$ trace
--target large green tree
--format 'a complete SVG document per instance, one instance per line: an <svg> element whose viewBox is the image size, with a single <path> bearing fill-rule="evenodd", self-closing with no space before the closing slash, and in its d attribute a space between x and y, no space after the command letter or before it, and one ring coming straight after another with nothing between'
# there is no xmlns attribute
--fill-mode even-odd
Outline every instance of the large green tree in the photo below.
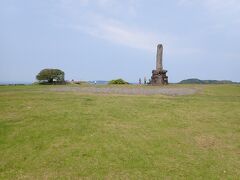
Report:
<svg viewBox="0 0 240 180"><path fill-rule="evenodd" d="M54 81L58 82L62 82L66 81L64 79L65 74L62 70L58 69L44 69L40 71L36 77L37 80L42 81L47 81L49 83L53 83Z"/></svg>

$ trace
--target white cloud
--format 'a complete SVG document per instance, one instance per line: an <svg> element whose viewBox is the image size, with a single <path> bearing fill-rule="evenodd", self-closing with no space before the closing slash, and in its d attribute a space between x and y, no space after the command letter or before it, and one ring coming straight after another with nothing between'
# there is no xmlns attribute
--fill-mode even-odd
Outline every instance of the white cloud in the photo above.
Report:
<svg viewBox="0 0 240 180"><path fill-rule="evenodd" d="M240 10L240 0L190 0L178 0L178 4L181 6L189 7L199 9L199 8L203 10L202 12L209 17L207 21L211 22L211 26L205 28L209 29L222 30L223 30L236 25L239 26Z"/></svg>
<svg viewBox="0 0 240 180"><path fill-rule="evenodd" d="M155 48L155 47L158 42L162 42L159 36L158 36L154 33L142 30L139 28L132 28L116 20L112 19L110 19L98 16L97 17L95 13L94 18L91 19L91 24L85 25L84 27L79 25L76 25L72 26L82 31L83 32L95 37L103 39L108 41L111 42L123 45L128 47L140 49L145 50L151 52L156 49Z"/></svg>
<svg viewBox="0 0 240 180"><path fill-rule="evenodd" d="M137 0L95 0L72 0L68 1L66 0L62 0L61 6L65 12L66 15L65 20L66 26L77 29L82 32L98 38L100 38L110 42L123 45L128 47L140 49L147 51L154 51L155 47L158 42L162 42L163 39L159 38L164 36L160 34L156 35L156 33L150 31L133 25L129 26L129 25L118 20L118 15L125 16L130 18L136 15L136 10L135 8Z"/></svg>
<svg viewBox="0 0 240 180"><path fill-rule="evenodd" d="M223 13L221 14L231 13L240 12L240 1L238 0L194 0L196 1L190 0L178 0L178 4L181 5L195 5L199 6L199 5L203 7L212 12L217 13Z"/></svg>
<svg viewBox="0 0 240 180"><path fill-rule="evenodd" d="M129 12L124 12L124 7L131 7L136 11L135 7L137 0L124 0L120 1L116 0L92 0L91 2L88 0L71 0L71 4L72 8L64 9L66 13L66 20L64 26L76 29L81 33L85 33L91 36L102 39L109 42L122 45L127 47L139 49L148 52L155 52L157 44L159 43L163 44L166 49L168 49L168 53L174 56L181 56L189 54L197 54L202 51L194 47L189 48L192 45L187 45L186 40L168 33L159 31L154 31L154 29L148 29L145 27L140 26L140 27L133 23L131 24L125 21L120 21L121 18L111 17L110 19L109 13L103 12L102 13L101 8L116 7L121 9L121 14L125 15L129 16L134 15ZM101 6L97 11L93 11L92 9L94 2ZM185 42L184 47L182 42ZM82 8L83 5L86 8ZM87 6L91 6L87 8Z"/></svg>
<svg viewBox="0 0 240 180"><path fill-rule="evenodd" d="M99 6L104 8L108 10L109 11L117 11L117 13L119 13L123 15L126 13L132 15L133 15L133 12L136 13L136 10L139 0L95 0L98 4Z"/></svg>
<svg viewBox="0 0 240 180"><path fill-rule="evenodd" d="M102 39L109 42L122 45L128 47L143 50L147 52L155 53L157 44L162 43L167 50L167 54L171 54L171 56L181 56L199 54L203 52L203 50L198 48L188 46L186 41L180 37L175 37L174 35L162 32L155 32L137 27L130 26L114 19L107 18L103 16L93 13L83 16L85 17L81 18L86 20L83 26L82 22L71 24L68 27L75 29L82 33L84 33L97 38ZM184 47L182 42L185 42Z"/></svg>
<svg viewBox="0 0 240 180"><path fill-rule="evenodd" d="M132 16L136 16L136 10L139 0L93 0L60 0L60 4L63 9L68 10L80 11L83 10L82 7L91 11L100 11L106 13L107 13L112 16L127 16L131 17ZM57 0L53 0L55 1L59 3L59 1Z"/></svg>
<svg viewBox="0 0 240 180"><path fill-rule="evenodd" d="M151 30L129 25L114 19L109 18L99 15L95 13L91 13L86 15L87 19L88 19L84 26L80 23L81 24L74 24L70 25L70 27L78 30L83 33L85 33L91 36L113 43L122 45L128 47L143 50L147 52L155 53L157 44L162 43L167 50L167 54L171 54L173 56L180 56L197 54L202 53L202 49L197 48L192 46L185 40L180 37L177 37L171 34L163 32L155 32ZM182 42L185 42L183 46Z"/></svg>
<svg viewBox="0 0 240 180"><path fill-rule="evenodd" d="M239 11L240 9L240 1L238 0L226 0L228 1L224 0L205 0L203 1L206 7L207 8L211 10L212 11L220 11L222 10L226 12L227 11L231 11L231 12L235 11Z"/></svg>

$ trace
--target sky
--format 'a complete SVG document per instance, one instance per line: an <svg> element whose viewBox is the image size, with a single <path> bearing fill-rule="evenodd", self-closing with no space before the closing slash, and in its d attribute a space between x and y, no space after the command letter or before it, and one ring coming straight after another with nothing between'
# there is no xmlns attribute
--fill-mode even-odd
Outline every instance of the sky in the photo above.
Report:
<svg viewBox="0 0 240 180"><path fill-rule="evenodd" d="M169 82L177 82L189 78L210 79L240 81L240 0L136 0L9 0L0 0L0 82L34 82L39 71L45 68L57 68L63 70L67 80L108 80L120 78L130 82L138 82L138 78L151 78L151 72L155 68L157 44L163 44L164 49L163 58L164 69L168 70Z"/></svg>

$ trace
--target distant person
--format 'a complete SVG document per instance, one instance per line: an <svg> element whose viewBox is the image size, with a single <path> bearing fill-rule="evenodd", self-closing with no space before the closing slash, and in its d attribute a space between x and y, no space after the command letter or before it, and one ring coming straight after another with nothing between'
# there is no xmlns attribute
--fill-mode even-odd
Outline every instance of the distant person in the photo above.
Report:
<svg viewBox="0 0 240 180"><path fill-rule="evenodd" d="M145 76L144 79L144 84L147 84L147 80Z"/></svg>
<svg viewBox="0 0 240 180"><path fill-rule="evenodd" d="M139 78L139 84L141 84L141 78Z"/></svg>

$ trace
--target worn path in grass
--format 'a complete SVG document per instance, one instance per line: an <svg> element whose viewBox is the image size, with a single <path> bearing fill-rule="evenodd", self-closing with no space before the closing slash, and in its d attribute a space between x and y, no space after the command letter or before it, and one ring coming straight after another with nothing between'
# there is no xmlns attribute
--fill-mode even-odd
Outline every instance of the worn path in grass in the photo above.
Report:
<svg viewBox="0 0 240 180"><path fill-rule="evenodd" d="M54 88L50 89L53 91L62 92L71 92L90 93L95 93L114 94L118 94L137 95L155 95L159 94L168 95L174 95L172 96L179 95L189 95L194 94L199 90L195 88L185 87L181 87L175 88L164 86L166 87L153 87L149 86L143 87L136 87L131 86L131 88L126 87L107 87L105 86L100 88L98 87L75 87L65 86L67 87Z"/></svg>

